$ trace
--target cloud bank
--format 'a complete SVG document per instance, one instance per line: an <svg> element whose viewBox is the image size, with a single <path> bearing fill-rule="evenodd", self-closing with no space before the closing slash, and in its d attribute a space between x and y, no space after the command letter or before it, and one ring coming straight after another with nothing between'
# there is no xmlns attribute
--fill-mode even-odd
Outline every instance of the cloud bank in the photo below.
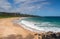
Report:
<svg viewBox="0 0 60 39"><path fill-rule="evenodd" d="M12 1L6 0L0 0L0 12L18 12L22 13L26 14L24 13L28 14L32 13L32 15L34 11L41 10L41 9L46 7L46 6L50 4L46 1L48 0L11 0ZM11 2L13 1L13 3Z"/></svg>

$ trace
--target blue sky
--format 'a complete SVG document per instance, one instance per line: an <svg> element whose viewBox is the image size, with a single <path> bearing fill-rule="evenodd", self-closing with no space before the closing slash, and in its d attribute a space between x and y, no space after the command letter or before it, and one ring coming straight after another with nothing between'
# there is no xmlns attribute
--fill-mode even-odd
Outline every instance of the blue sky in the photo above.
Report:
<svg viewBox="0 0 60 39"><path fill-rule="evenodd" d="M0 12L18 12L24 14L29 14L42 16L60 16L60 0L0 0Z"/></svg>

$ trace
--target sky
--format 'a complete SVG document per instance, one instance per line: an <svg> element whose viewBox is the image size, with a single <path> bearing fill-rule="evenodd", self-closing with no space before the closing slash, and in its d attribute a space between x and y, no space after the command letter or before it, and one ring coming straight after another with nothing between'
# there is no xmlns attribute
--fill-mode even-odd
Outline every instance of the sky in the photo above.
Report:
<svg viewBox="0 0 60 39"><path fill-rule="evenodd" d="M28 14L32 15L45 16L60 16L60 0L0 0L0 12L9 12L11 13L16 12L14 13L18 12L16 13Z"/></svg>

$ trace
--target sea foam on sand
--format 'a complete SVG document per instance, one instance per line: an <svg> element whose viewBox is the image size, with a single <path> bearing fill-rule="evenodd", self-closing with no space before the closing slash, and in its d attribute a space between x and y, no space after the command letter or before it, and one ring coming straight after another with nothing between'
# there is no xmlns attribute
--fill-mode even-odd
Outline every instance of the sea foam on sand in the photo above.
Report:
<svg viewBox="0 0 60 39"><path fill-rule="evenodd" d="M50 31L55 32L59 32L60 30L59 31L60 28L54 27L41 27L34 25L37 23L33 22L24 20L20 20L16 23L23 26L20 27L24 27L23 28L31 31L40 33L41 32L46 32ZM46 26L47 24L50 25L52 24L46 23L41 23L41 26L44 25Z"/></svg>

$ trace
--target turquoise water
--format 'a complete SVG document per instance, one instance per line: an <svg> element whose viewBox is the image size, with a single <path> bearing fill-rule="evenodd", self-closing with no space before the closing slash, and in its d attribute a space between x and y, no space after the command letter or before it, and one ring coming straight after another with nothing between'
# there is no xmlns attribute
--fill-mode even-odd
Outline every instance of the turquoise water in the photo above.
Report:
<svg viewBox="0 0 60 39"><path fill-rule="evenodd" d="M24 19L25 23L26 24L27 24L27 26L29 26L30 22L32 27L37 26L35 28L43 29L43 31L49 31L60 32L60 17L29 17L21 20L23 21ZM27 22L28 22L28 24L26 23ZM33 25L35 26L32 26Z"/></svg>

